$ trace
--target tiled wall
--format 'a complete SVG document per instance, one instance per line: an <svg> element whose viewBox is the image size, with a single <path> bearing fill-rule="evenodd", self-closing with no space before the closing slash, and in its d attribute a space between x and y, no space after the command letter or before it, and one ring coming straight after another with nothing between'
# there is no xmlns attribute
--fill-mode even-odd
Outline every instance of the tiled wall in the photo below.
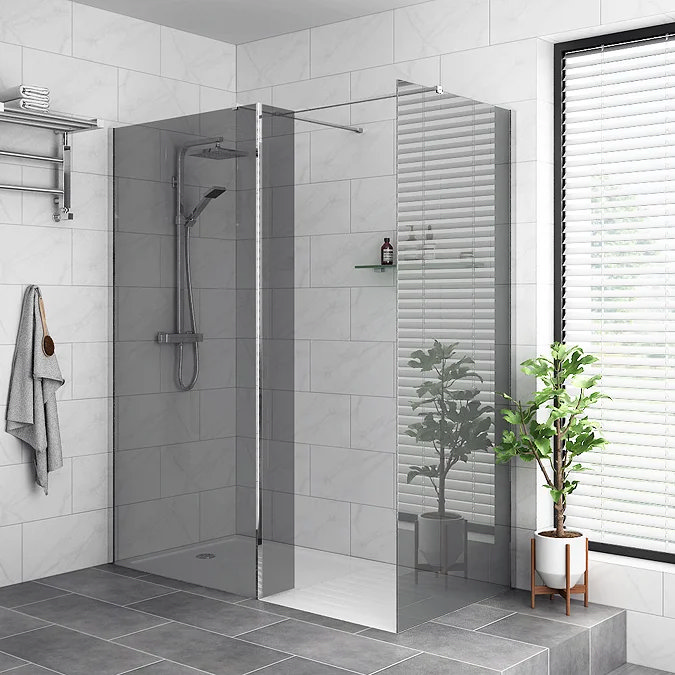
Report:
<svg viewBox="0 0 675 675"><path fill-rule="evenodd" d="M109 560L111 415L110 345L111 329L111 231L110 132L105 129L74 137L73 221L53 222L50 197L0 191L0 392L7 390L22 294L28 283L40 284L44 294L50 331L56 342L59 361L67 382L59 392L59 409L65 459L63 468L52 475L47 498L34 485L30 454L4 431L5 399L0 400L3 429L0 442L0 586L99 563ZM54 110L102 118L107 127L231 106L234 99L236 69L234 46L61 0L0 0L0 87L12 86L22 82L50 86ZM53 153L55 138L52 132L2 124L0 128L0 147L33 153ZM5 162L0 165L0 182L51 185L53 175L42 166Z"/></svg>
<svg viewBox="0 0 675 675"><path fill-rule="evenodd" d="M447 91L506 107L512 111L512 290L513 383L516 396L527 397L531 385L520 373L517 364L546 348L552 337L553 147L553 42L672 21L675 17L674 0L573 0L564 3L548 0L435 0L417 5L238 46L238 100L259 100L298 109L393 93L396 77L425 84L441 82ZM357 240L357 230L369 229L389 230L394 217L386 175L361 182L340 172L356 160L354 171L370 170L375 163L384 168L389 154L376 158L352 148L355 143L364 147L367 138L351 137L342 132L315 131L308 135L304 182L310 185L339 178L350 179L351 232L330 230L326 233L309 232L311 255L308 287L313 290L316 270L321 285L330 286L339 278L352 285L351 294L365 294L359 316L352 305L350 316L353 345L355 326L382 325L387 311L381 297L393 305L393 289L385 287L364 291L358 276L343 276L364 249L369 253L376 242ZM605 559L601 565L594 558L595 600L628 607L622 586L645 585L646 600L629 607L629 660L668 670L675 655L669 638L675 628L672 573L651 571ZM537 493L538 478L532 465L513 466L513 581L522 588L529 583L529 540L533 529L550 521L550 497ZM368 133L382 140L394 109L386 102L350 106L351 123L367 122ZM334 407L327 410L327 432L347 447L344 425L337 420L347 420L347 404L337 407L343 392L330 394ZM346 191L333 197L329 215L348 210ZM313 486L311 474L305 484L314 505L321 496L322 484ZM340 324L335 315L341 306L346 325L346 313L337 289L330 320ZM334 339L333 332L309 335L311 343ZM317 253L331 253L331 268ZM297 212L314 213L298 202ZM367 293L384 295L367 299Z"/></svg>

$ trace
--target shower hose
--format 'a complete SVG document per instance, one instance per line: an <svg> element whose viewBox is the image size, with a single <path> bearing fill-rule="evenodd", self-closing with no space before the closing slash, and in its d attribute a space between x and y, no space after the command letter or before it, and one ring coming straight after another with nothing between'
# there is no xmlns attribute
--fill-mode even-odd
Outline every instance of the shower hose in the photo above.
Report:
<svg viewBox="0 0 675 675"><path fill-rule="evenodd" d="M186 286L188 301L188 306L190 318L191 332L196 334L197 330L193 293L190 254L190 237L191 225L186 222L184 232L185 244L184 248L185 252L185 262ZM177 353L177 380L179 388L183 391L188 391L194 388L199 375L199 349L197 341L192 343L194 351L194 368L193 375L189 383L185 384L183 380L183 375L184 343L179 343Z"/></svg>

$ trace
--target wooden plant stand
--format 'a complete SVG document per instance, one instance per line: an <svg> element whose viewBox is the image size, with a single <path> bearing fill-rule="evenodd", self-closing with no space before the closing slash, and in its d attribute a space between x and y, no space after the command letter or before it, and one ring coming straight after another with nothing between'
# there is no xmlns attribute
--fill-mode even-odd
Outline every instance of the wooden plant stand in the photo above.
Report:
<svg viewBox="0 0 675 675"><path fill-rule="evenodd" d="M555 589L551 588L546 585L536 585L536 543L534 538L531 539L531 608L535 609L535 599L537 595L548 595L552 601L555 594L558 594L566 600L566 615L569 616L571 607L571 595L584 593L584 606L588 608L588 555L589 549L588 538L586 538L585 549L585 562L584 583L570 587L570 544L566 544L566 587L563 589Z"/></svg>

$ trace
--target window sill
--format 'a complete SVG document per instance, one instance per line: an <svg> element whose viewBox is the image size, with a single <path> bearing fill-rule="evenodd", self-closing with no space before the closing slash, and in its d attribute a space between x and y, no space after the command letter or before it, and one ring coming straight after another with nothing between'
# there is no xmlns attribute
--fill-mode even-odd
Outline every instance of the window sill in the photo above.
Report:
<svg viewBox="0 0 675 675"><path fill-rule="evenodd" d="M673 574L675 574L675 564L636 558L592 551L588 553L590 560L609 564L626 566L645 570L649 570Z"/></svg>

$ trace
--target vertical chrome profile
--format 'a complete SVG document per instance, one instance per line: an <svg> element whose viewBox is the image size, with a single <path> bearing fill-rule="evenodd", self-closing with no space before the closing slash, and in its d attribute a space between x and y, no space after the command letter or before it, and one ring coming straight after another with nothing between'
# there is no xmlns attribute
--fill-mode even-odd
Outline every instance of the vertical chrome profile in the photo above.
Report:
<svg viewBox="0 0 675 675"><path fill-rule="evenodd" d="M263 386L262 377L263 373L262 332L263 328L262 313L262 252L262 194L261 169L263 148L262 137L262 103L256 103L256 134L255 145L256 149L255 166L255 388L255 413L256 417L255 444L256 538L256 568L257 598L262 597L263 587L263 537L261 467L263 419Z"/></svg>

